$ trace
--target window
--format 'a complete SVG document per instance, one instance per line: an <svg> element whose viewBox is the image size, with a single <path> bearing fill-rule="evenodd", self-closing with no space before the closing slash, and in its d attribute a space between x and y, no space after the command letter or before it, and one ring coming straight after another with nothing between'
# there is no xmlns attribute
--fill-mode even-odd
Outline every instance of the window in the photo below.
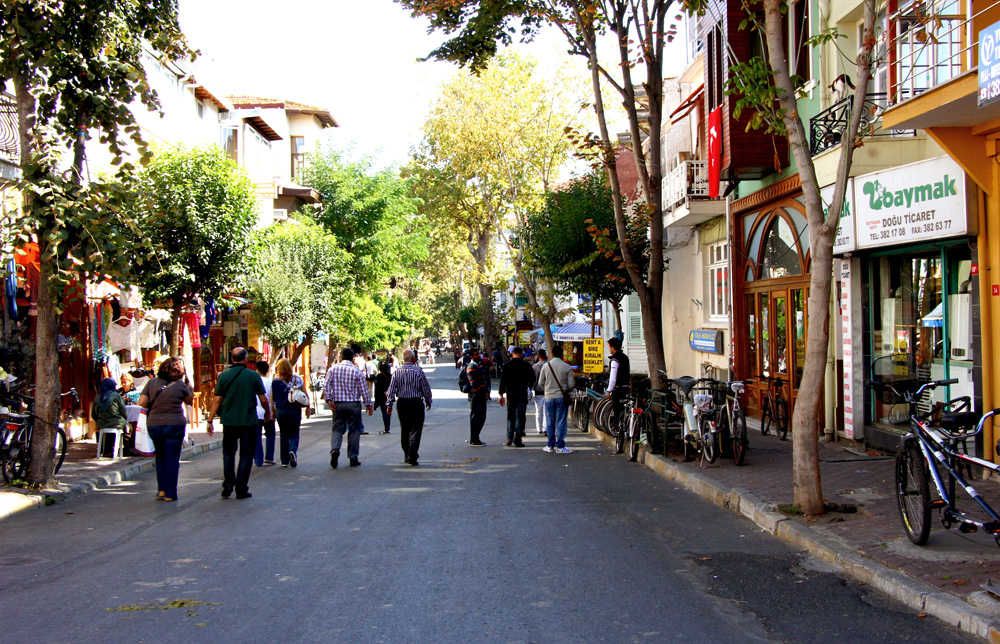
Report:
<svg viewBox="0 0 1000 644"><path fill-rule="evenodd" d="M270 161L270 142L249 125L245 125L244 136L245 147L244 152L243 166L256 180L270 180L272 176Z"/></svg>
<svg viewBox="0 0 1000 644"><path fill-rule="evenodd" d="M196 107L197 115L200 119L204 119L204 104L200 100L196 100Z"/></svg>
<svg viewBox="0 0 1000 644"><path fill-rule="evenodd" d="M708 103L706 108L710 111L723 104L725 85L728 74L728 62L726 54L726 41L722 31L721 22L712 27L708 36L707 65L707 75L708 81L706 85Z"/></svg>
<svg viewBox="0 0 1000 644"><path fill-rule="evenodd" d="M728 242L719 242L707 246L708 276L707 282L708 292L706 296L708 312L710 320L724 322L728 320L729 285L728 262Z"/></svg>
<svg viewBox="0 0 1000 644"><path fill-rule="evenodd" d="M625 335L625 341L629 344L640 344L644 343L640 298L635 292L629 294L626 303L627 313Z"/></svg>
<svg viewBox="0 0 1000 644"><path fill-rule="evenodd" d="M237 163L239 162L238 151L238 129L234 126L223 126L221 129L220 146L229 158Z"/></svg>
<svg viewBox="0 0 1000 644"><path fill-rule="evenodd" d="M803 83L809 80L810 69L809 60L812 48L806 46L805 40L809 38L809 17L807 0L794 0L786 18L788 25L787 39L788 38L789 69L801 78Z"/></svg>
<svg viewBox="0 0 1000 644"><path fill-rule="evenodd" d="M291 176L293 179L301 173L305 165L305 136L291 136Z"/></svg>

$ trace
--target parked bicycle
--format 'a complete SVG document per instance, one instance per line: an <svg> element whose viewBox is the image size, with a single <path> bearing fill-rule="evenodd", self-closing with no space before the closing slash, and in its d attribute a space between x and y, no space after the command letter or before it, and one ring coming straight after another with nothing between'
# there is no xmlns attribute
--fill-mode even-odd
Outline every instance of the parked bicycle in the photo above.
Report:
<svg viewBox="0 0 1000 644"><path fill-rule="evenodd" d="M574 388L570 395L572 400L571 407L569 411L569 417L573 425L584 432L589 432L591 399L587 394L591 380L588 376L581 376L576 377Z"/></svg>
<svg viewBox="0 0 1000 644"><path fill-rule="evenodd" d="M707 415L712 411L713 397L712 393L693 393L697 386L706 382L715 382L710 379L699 379L689 376L683 376L672 381L682 395L682 403L684 427L682 436L684 460L691 461L700 453L703 462L713 463L717 455L717 433L714 426L714 419L712 424L702 422L702 417Z"/></svg>
<svg viewBox="0 0 1000 644"><path fill-rule="evenodd" d="M969 483L961 473L961 466L978 466L994 474L1000 474L1000 466L964 453L963 444L981 433L986 423L1000 412L997 408L980 417L971 410L969 397L965 396L935 404L930 412L919 412L917 406L923 394L942 386L959 383L958 379L931 381L912 380L881 382L874 379L869 383L885 404L908 403L910 433L903 438L896 458L895 487L899 511L907 537L916 545L925 545L929 537L932 509L938 509L941 523L947 530L956 525L962 533L972 533L982 530L992 535L1000 546L1000 516ZM984 521L975 519L957 507L957 487L961 487L989 518ZM930 480L933 480L939 499L930 501ZM947 471L947 483L941 470Z"/></svg>
<svg viewBox="0 0 1000 644"><path fill-rule="evenodd" d="M759 376L768 385L762 407L761 428L762 435L768 435L773 428L779 440L785 440L787 436L789 416L787 403L782 394L784 379L780 377Z"/></svg>
<svg viewBox="0 0 1000 644"><path fill-rule="evenodd" d="M0 470L5 481L9 484L16 480L25 480L31 465L31 452L35 420L39 418L34 415L34 398L15 392L5 395L5 402L20 409L25 413L12 412L8 411L3 418L2 442L0 442ZM67 438L63 429L57 425L54 429L53 460L55 474L59 471L65 458L67 446ZM74 408L79 406L79 396L74 388L60 396L73 396Z"/></svg>
<svg viewBox="0 0 1000 644"><path fill-rule="evenodd" d="M645 378L632 381L626 409L621 418L618 433L624 443L623 447L627 454L630 462L636 462L640 449L640 445L650 440L649 433L650 429L646 421L648 409L648 393L650 385L650 380Z"/></svg>
<svg viewBox="0 0 1000 644"><path fill-rule="evenodd" d="M744 463L749 444L747 432L746 416L740 405L740 397L745 388L744 383L739 381L728 382L725 410L723 417L728 425L728 430L732 444L732 458L738 467Z"/></svg>

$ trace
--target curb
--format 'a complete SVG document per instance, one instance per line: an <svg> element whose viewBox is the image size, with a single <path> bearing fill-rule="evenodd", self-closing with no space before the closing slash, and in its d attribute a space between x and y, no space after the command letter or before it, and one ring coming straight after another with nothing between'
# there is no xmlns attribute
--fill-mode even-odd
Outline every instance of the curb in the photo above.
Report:
<svg viewBox="0 0 1000 644"><path fill-rule="evenodd" d="M77 480L67 484L59 484L55 489L48 489L39 494L22 493L12 490L0 495L0 522L28 510L44 507L52 502L47 499L60 499L75 494L81 494L112 486L155 470L155 459L145 458L118 469ZM181 449L181 459L187 459L221 448L222 442L221 437Z"/></svg>
<svg viewBox="0 0 1000 644"><path fill-rule="evenodd" d="M770 534L837 568L851 578L877 589L912 609L937 618L963 631L980 637L994 644L1000 644L1000 616L978 609L962 599L934 588L899 571L857 554L846 542L835 536L824 534L790 519L776 510L775 504L766 502L751 492L738 488L726 489L699 472L689 472L675 465L665 457L652 454L643 447L638 461L652 471L718 506L742 515ZM597 439L613 447L613 438L591 426L590 431Z"/></svg>

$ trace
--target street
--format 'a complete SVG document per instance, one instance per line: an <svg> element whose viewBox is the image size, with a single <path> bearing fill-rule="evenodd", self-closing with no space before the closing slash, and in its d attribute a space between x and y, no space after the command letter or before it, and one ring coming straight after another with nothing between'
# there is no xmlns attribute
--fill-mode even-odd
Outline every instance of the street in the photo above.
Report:
<svg viewBox="0 0 1000 644"><path fill-rule="evenodd" d="M543 438L534 433L533 406L529 406L527 448L504 448L504 411L492 401L481 448L469 447L467 409L452 362L426 367L436 399L427 419L418 468L403 465L396 418L390 436L379 435L380 417L365 418L370 435L362 438L361 467L330 469L328 451L330 415L304 423L298 469L254 468L250 500L220 500L221 451L210 452L182 464L179 503L157 503L154 474L20 515L0 524L0 595L5 643L330 642L818 642L971 642L973 638L911 611L801 555L742 518L704 502L572 428L568 434L569 455L542 453Z"/></svg>

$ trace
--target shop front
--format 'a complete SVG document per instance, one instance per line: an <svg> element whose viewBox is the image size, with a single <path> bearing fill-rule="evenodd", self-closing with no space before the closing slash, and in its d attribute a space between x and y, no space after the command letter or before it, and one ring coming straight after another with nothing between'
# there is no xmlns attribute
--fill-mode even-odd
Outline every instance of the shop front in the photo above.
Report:
<svg viewBox="0 0 1000 644"><path fill-rule="evenodd" d="M768 387L775 386L793 409L804 364L809 283L809 232L798 177L794 176L733 203L734 247L733 259L734 297L734 347L735 377L747 381L747 414L759 418Z"/></svg>
<svg viewBox="0 0 1000 644"><path fill-rule="evenodd" d="M955 379L959 382L925 395L919 407L928 412L938 403L966 395L981 409L979 373L982 367L979 356L978 277L974 194L970 196L964 171L946 156L857 177L853 181L854 241L836 250L852 256L841 258L839 278L841 325L839 352L842 358L845 397L842 401L844 436L893 451L908 428L908 407L866 391L865 381L924 380Z"/></svg>

